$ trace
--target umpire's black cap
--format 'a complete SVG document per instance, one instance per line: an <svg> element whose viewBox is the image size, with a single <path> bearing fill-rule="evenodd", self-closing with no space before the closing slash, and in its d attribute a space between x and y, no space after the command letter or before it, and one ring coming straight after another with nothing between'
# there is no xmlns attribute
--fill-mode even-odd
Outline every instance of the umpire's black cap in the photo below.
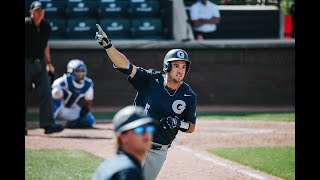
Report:
<svg viewBox="0 0 320 180"><path fill-rule="evenodd" d="M145 113L143 108L139 106L135 106L131 105L122 109L116 113L112 120L113 126L114 124L114 129L115 133L120 133L137 127L142 125L152 123L150 124L155 124L155 120Z"/></svg>
<svg viewBox="0 0 320 180"><path fill-rule="evenodd" d="M44 9L44 7L41 2L37 1L33 1L30 6L30 11L33 11L40 8L43 9Z"/></svg>

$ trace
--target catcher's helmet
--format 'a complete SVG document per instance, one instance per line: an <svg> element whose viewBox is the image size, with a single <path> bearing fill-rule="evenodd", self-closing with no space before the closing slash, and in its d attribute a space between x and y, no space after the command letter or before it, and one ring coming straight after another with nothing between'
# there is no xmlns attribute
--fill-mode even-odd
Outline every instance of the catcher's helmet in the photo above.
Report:
<svg viewBox="0 0 320 180"><path fill-rule="evenodd" d="M150 124L155 124L155 120L145 113L143 108L139 106L130 105L122 109L116 113L112 120L113 126L114 124L114 129L115 133L120 133L128 130L133 129L137 127L142 125L152 123Z"/></svg>
<svg viewBox="0 0 320 180"><path fill-rule="evenodd" d="M85 64L82 60L76 59L72 59L72 61L71 59L67 65L67 72L71 74L71 76L75 82L79 83L83 83L82 82L87 73L87 69ZM79 77L74 73L76 72L84 72L84 76L83 77Z"/></svg>
<svg viewBox="0 0 320 180"><path fill-rule="evenodd" d="M165 56L165 57L163 61L163 71L166 72L170 72L170 71L172 67L170 61L182 60L186 62L186 74L187 74L190 68L191 61L190 63L188 55L184 50L180 49L171 49Z"/></svg>

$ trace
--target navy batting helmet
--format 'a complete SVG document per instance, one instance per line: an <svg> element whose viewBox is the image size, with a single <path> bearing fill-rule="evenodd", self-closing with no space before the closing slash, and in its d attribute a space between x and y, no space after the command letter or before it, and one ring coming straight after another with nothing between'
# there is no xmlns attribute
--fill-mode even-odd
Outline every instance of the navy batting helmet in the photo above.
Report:
<svg viewBox="0 0 320 180"><path fill-rule="evenodd" d="M87 68L85 64L82 60L76 59L72 59L72 61L71 59L67 65L67 72L70 73L74 81L78 83L82 83L82 81L86 75L87 73ZM84 72L84 76L82 77L78 77L75 73L76 72Z"/></svg>
<svg viewBox="0 0 320 180"><path fill-rule="evenodd" d="M114 124L114 129L115 133L120 133L128 130L133 129L137 127L142 125L152 123L150 124L155 124L155 120L145 113L143 108L139 106L130 105L122 109L116 113L112 120L113 126Z"/></svg>
<svg viewBox="0 0 320 180"><path fill-rule="evenodd" d="M190 63L188 55L184 50L180 49L171 49L165 56L164 60L163 61L163 71L166 72L170 72L171 68L172 68L171 63L171 61L182 60L186 62L186 74L187 74L190 68L191 61Z"/></svg>

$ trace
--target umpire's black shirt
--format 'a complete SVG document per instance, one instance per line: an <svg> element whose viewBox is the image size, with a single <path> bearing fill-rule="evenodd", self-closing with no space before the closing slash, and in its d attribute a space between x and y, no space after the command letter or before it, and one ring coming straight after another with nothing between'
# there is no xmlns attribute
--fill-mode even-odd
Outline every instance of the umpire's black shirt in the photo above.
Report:
<svg viewBox="0 0 320 180"><path fill-rule="evenodd" d="M39 26L40 27L37 27L31 17L25 17L25 58L38 58L43 59L44 57L44 50L47 45L51 31L51 29L50 25L47 21L43 20L41 22Z"/></svg>

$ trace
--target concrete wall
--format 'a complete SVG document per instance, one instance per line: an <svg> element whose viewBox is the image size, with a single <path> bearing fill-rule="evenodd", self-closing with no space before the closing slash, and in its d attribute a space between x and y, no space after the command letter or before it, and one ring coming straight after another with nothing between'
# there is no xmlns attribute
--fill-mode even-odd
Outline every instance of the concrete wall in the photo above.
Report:
<svg viewBox="0 0 320 180"><path fill-rule="evenodd" d="M168 50L174 47L181 47L188 52L191 62L191 69L185 80L194 90L198 96L198 105L295 105L295 48L294 44L284 46L274 45L253 45L249 43L242 44L234 45L214 46L203 48L203 46L187 46L186 44L178 46L170 44L157 48L137 48L137 46L132 46L126 49L126 45L119 45L119 50L135 65L158 70L162 70L163 59ZM75 48L64 49L54 45L51 50L53 62L56 68L56 76L62 75L66 70L66 66L69 60L73 58L83 59L86 63L88 68L88 76L93 79L95 86L95 95L94 106L124 106L132 103L135 96L135 91L127 81L126 76L113 69L112 64L104 50L98 46L94 48ZM32 106L36 103L33 100Z"/></svg>

